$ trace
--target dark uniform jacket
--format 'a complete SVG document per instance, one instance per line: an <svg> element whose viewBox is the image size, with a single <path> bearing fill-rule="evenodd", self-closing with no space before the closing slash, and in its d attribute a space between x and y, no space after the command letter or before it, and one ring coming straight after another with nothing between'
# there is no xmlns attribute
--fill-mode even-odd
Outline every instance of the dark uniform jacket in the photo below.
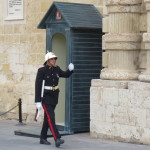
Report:
<svg viewBox="0 0 150 150"><path fill-rule="evenodd" d="M70 70L64 71L62 71L59 66L49 67L51 66L46 65L46 66L39 68L37 74L35 84L35 102L42 102L44 104L48 104L53 105L55 106L58 102L59 89L55 90L56 91L48 90L44 89L44 95L42 99L41 97L42 83L44 79L45 81L45 86L58 86L59 78L59 77L63 77L65 78L69 77L72 73L74 71L68 71Z"/></svg>

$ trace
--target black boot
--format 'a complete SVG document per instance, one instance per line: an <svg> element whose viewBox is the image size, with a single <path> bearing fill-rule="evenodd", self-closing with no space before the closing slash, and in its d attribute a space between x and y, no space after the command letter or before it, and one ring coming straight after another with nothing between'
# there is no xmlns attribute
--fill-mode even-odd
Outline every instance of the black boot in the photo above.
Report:
<svg viewBox="0 0 150 150"><path fill-rule="evenodd" d="M64 140L59 138L55 140L55 144L57 148L58 147L65 142L64 141Z"/></svg>
<svg viewBox="0 0 150 150"><path fill-rule="evenodd" d="M40 144L50 145L52 143L49 142L45 139L40 139Z"/></svg>

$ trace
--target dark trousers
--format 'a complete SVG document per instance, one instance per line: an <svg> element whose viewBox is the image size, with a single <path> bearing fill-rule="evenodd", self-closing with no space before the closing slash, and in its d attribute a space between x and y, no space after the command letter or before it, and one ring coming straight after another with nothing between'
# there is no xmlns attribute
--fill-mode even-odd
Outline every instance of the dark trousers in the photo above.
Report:
<svg viewBox="0 0 150 150"><path fill-rule="evenodd" d="M55 106L50 105L46 104L43 104L44 114L44 119L42 128L41 132L41 136L39 137L42 139L47 139L47 132L49 127L50 129L50 130L54 138L55 141L57 138L61 138L61 135L59 133L55 123L55 114L54 109L55 111Z"/></svg>

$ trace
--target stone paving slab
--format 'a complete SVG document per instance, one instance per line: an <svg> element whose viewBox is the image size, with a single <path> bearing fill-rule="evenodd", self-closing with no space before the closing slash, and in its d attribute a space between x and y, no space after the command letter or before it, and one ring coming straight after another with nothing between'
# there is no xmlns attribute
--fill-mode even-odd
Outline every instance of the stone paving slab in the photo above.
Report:
<svg viewBox="0 0 150 150"><path fill-rule="evenodd" d="M144 145L125 143L117 142L106 140L99 139L95 139L90 137L89 133L82 133L78 134L70 135L63 136L63 138L65 141L65 142L61 147L57 148L56 149L54 141L52 137L48 138L48 142L49 140L51 143L51 145L43 145L39 144L39 138L30 137L14 135L14 131L17 130L29 129L32 130L32 129L37 130L35 129L39 130L41 126L41 125L37 123L33 124L27 124L23 126L17 126L18 122L14 120L0 120L0 150L56 150L60 149L65 150L150 150L150 145Z"/></svg>

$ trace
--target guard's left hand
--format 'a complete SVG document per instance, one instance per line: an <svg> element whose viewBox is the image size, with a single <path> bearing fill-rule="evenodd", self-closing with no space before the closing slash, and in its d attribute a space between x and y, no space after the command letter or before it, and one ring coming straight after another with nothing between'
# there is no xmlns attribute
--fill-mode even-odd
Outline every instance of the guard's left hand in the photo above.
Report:
<svg viewBox="0 0 150 150"><path fill-rule="evenodd" d="M68 68L70 71L74 70L74 66L71 62L68 67Z"/></svg>

